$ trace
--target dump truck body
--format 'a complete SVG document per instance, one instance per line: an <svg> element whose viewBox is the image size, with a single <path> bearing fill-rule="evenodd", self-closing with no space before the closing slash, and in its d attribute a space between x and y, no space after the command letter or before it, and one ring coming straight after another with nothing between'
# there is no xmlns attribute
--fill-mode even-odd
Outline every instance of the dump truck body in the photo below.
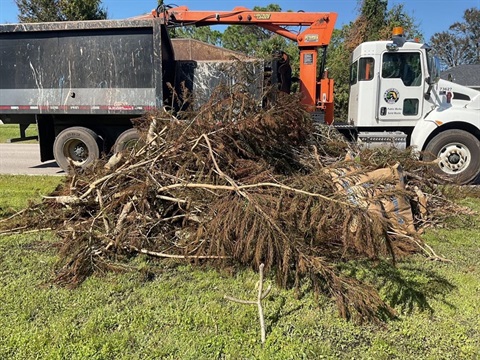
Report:
<svg viewBox="0 0 480 360"><path fill-rule="evenodd" d="M141 114L154 107L161 107L164 99L164 72L168 82L168 74L173 74L174 61L172 48L164 27L153 21L122 21L65 22L7 25L0 25L0 111L5 122L19 114L23 115L28 114Z"/></svg>

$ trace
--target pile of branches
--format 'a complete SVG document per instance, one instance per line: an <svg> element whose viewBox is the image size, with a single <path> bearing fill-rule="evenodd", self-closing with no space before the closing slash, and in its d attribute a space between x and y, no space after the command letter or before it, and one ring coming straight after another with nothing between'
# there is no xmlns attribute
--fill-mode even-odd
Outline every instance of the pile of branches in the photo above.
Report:
<svg viewBox="0 0 480 360"><path fill-rule="evenodd" d="M395 316L395 311L383 301L372 286L341 274L336 265L351 259L389 259L393 266L399 257L418 252L434 255L414 231L401 229L381 204L393 197L405 198L417 214L420 207L414 187L426 187L417 171L426 171L409 153L385 154L371 152L364 156L331 128L314 125L309 114L302 109L296 96L279 95L280 99L265 107L243 92L233 93L219 89L205 106L194 112L184 112L176 117L166 111L146 115L135 123L142 139L136 147L97 164L90 169L70 175L59 189L34 210L40 223L32 224L29 216L31 226L53 229L61 240L61 257L56 280L59 285L76 286L96 271L121 270L129 259L140 254L220 267L251 267L257 270L262 263L282 287L298 286L307 279L313 283L313 290L331 295L343 317L362 321L382 319ZM389 170L398 159L407 164L406 173L414 174L408 187L398 187L398 181L390 177L368 183L368 202L363 195L353 194L347 190L369 171L386 166ZM348 185L341 191L338 178Z"/></svg>

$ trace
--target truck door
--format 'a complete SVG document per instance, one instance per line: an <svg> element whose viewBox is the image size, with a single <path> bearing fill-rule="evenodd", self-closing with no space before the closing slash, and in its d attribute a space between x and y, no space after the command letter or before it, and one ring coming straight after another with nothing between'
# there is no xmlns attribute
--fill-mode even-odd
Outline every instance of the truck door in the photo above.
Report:
<svg viewBox="0 0 480 360"><path fill-rule="evenodd" d="M378 97L378 105L376 117L379 122L384 122L401 121L406 126L415 124L406 124L410 120L416 121L421 118L423 109L423 103L424 83L422 73L422 69L420 52L385 52L382 57L382 62L380 82Z"/></svg>

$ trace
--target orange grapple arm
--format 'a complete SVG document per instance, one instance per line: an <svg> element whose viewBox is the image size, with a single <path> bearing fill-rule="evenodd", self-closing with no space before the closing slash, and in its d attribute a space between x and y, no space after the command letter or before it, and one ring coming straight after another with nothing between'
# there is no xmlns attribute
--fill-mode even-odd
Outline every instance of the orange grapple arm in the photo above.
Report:
<svg viewBox="0 0 480 360"><path fill-rule="evenodd" d="M190 11L185 5L180 7L168 8L161 12L155 10L151 13L166 24L205 26L210 25L254 25L264 28L298 43L300 54L300 90L303 95L302 101L310 110L321 109L325 110L325 119L328 124L333 120L333 79L317 77L318 49L329 45L338 14L331 12L285 12L253 11L244 7L237 7L230 11ZM287 27L302 26L307 27L299 33L292 32Z"/></svg>

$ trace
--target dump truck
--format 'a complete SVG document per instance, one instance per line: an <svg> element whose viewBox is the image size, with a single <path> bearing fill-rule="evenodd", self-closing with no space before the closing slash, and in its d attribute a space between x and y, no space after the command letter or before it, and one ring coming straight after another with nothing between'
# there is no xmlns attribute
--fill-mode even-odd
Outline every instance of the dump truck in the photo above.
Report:
<svg viewBox="0 0 480 360"><path fill-rule="evenodd" d="M300 59L299 89L304 107L311 112L314 120L332 125L365 147L394 146L399 148L414 147L426 160L435 160L437 172L454 181L464 184L475 181L480 175L480 92L439 78L439 61L432 55L429 45L405 39L400 28L395 29L391 40L362 43L352 53L348 118L340 124L334 114L334 80L328 77L325 65L326 53L338 14L329 12L260 12L241 7L228 11L192 11L186 7L161 7L147 15L125 20L0 25L0 121L19 124L23 135L26 125L37 124L41 161L54 160L67 171L71 166L86 167L105 152L118 149L137 136L132 128L131 119L169 104L170 85L184 82L186 75L192 85L202 89L213 87L210 71L192 75L198 68L198 60L192 57L190 65L181 67L168 32L168 27L186 24L200 26L230 24L261 27L298 43ZM258 70L256 79L250 81L252 91L260 91L265 72ZM280 80L275 71L271 71L273 85ZM301 27L301 32L292 31L292 26ZM278 68L274 59L271 68Z"/></svg>

